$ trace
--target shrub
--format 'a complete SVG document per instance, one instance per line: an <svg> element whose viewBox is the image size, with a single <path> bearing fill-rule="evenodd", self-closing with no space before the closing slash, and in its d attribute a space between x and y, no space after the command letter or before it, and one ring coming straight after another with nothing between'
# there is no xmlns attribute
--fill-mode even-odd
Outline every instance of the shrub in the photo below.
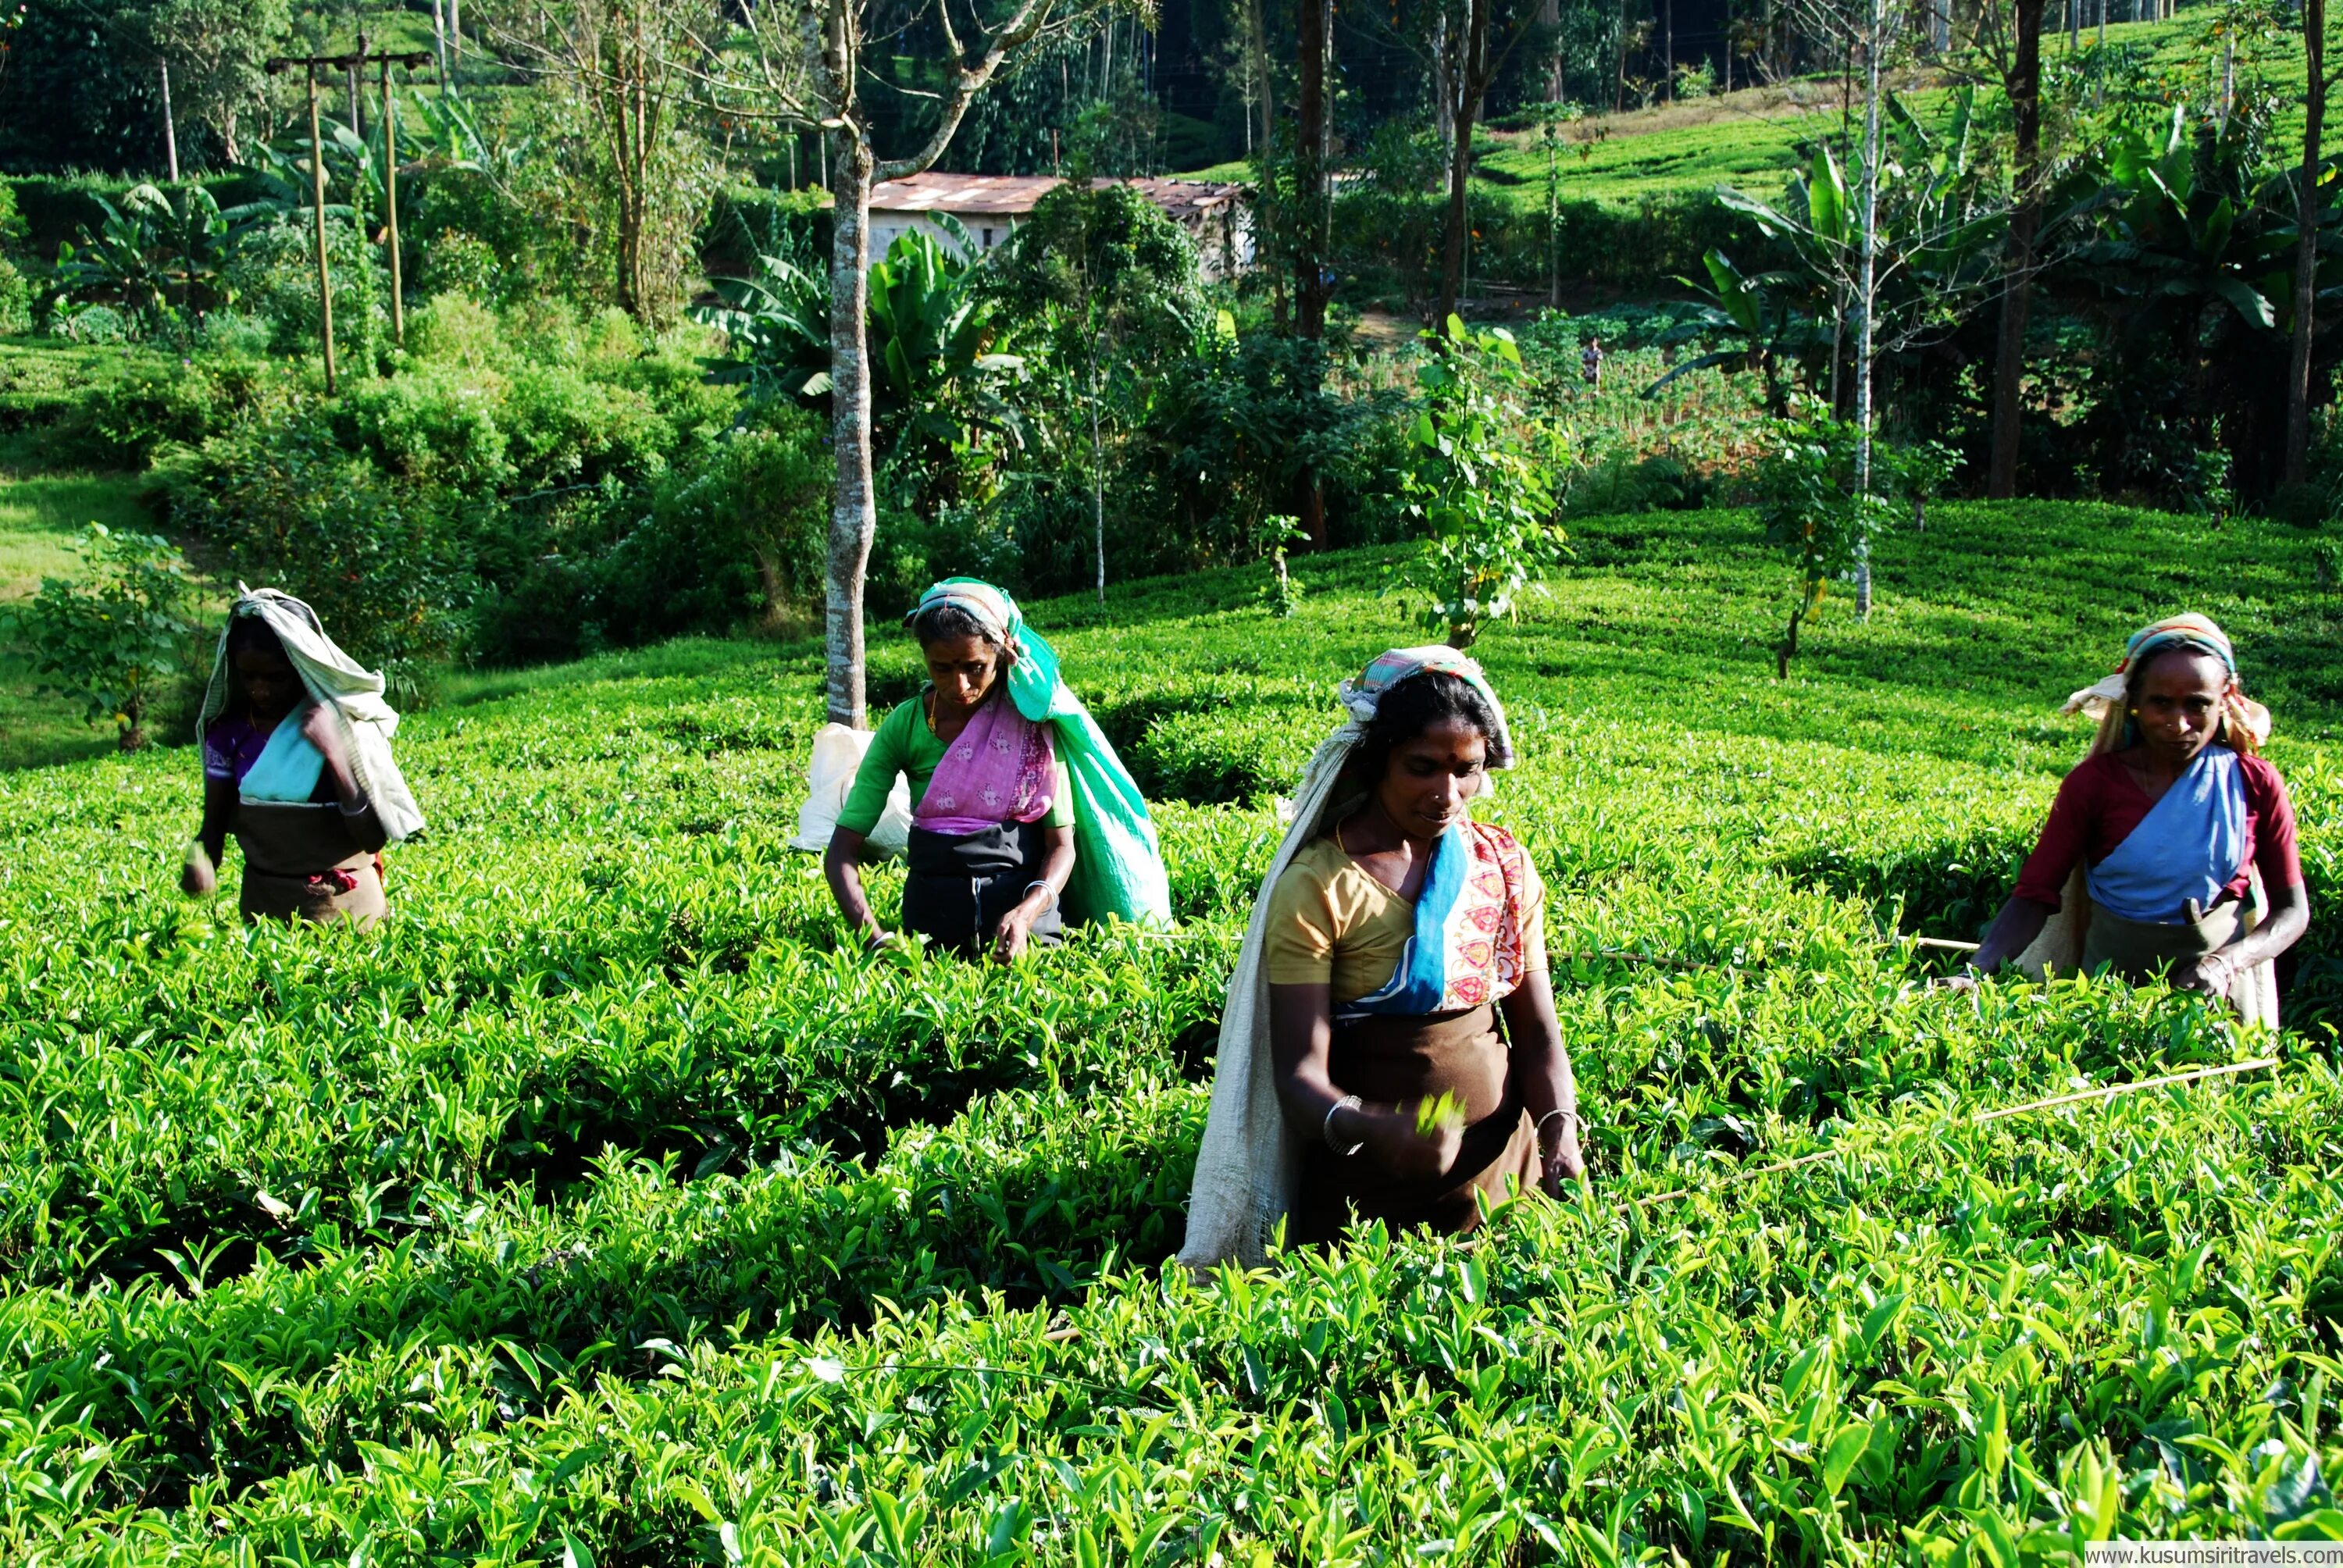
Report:
<svg viewBox="0 0 2343 1568"><path fill-rule="evenodd" d="M1459 317L1450 317L1442 354L1419 370L1425 405L1413 426L1414 463L1403 480L1403 491L1429 534L1402 579L1428 597L1421 619L1458 648L1469 648L1490 622L1512 615L1516 599L1564 556L1562 536L1552 521L1556 505L1549 476L1561 463L1560 437L1525 415L1519 398L1530 381L1510 334L1496 330L1468 334Z"/></svg>
<svg viewBox="0 0 2343 1568"><path fill-rule="evenodd" d="M288 214L250 231L239 241L224 270L225 284L238 305L271 324L271 348L281 354L313 355L320 352L320 317L314 230L309 220ZM328 269L332 284L336 341L344 374L354 376L373 366L388 345L387 280L376 249L347 217L329 213L327 224Z"/></svg>
<svg viewBox="0 0 2343 1568"><path fill-rule="evenodd" d="M120 345L131 341L136 335L134 323L121 312L107 305L91 304L70 309L59 315L55 327L56 335L70 341L95 346Z"/></svg>
<svg viewBox="0 0 2343 1568"><path fill-rule="evenodd" d="M1797 561L1798 579L1783 639L1777 648L1777 678L1786 678L1789 665L1797 654L1800 628L1820 606L1830 580L1851 574L1866 553L1875 532L1895 521L1892 503L1875 488L1859 493L1855 483L1857 432L1852 425L1823 417L1775 422L1769 450L1754 475L1759 514L1770 538L1788 546Z"/></svg>
<svg viewBox="0 0 2343 1568"><path fill-rule="evenodd" d="M141 469L166 443L196 443L229 424L238 412L251 407L261 397L267 367L241 356L207 356L177 361L145 357L129 362L117 375L95 379L59 425L57 439L64 453L96 467Z"/></svg>
<svg viewBox="0 0 2343 1568"><path fill-rule="evenodd" d="M507 275L492 246L463 230L450 230L432 237L425 247L417 276L421 286L433 295L458 296L484 305L493 304L504 297L503 286Z"/></svg>
<svg viewBox="0 0 2343 1568"><path fill-rule="evenodd" d="M114 723L122 751L140 749L148 740L147 724L159 699L196 670L200 655L194 616L196 594L186 562L160 536L116 532L92 522L76 548L85 567L77 580L46 578L33 600L10 611L5 623L43 679L41 689L80 703L86 723Z"/></svg>
<svg viewBox="0 0 2343 1568"><path fill-rule="evenodd" d="M310 603L336 639L358 658L383 664L412 679L419 663L446 658L458 647L460 612L473 596L472 576L451 497L386 475L367 454L350 452L337 442L323 406L312 403L268 409L236 428L166 460L158 472L175 519L215 543L243 580L279 588Z"/></svg>
<svg viewBox="0 0 2343 1568"><path fill-rule="evenodd" d="M5 256L0 256L0 335L20 334L29 330L32 323L32 297L29 284L21 270Z"/></svg>
<svg viewBox="0 0 2343 1568"><path fill-rule="evenodd" d="M516 578L484 594L476 608L473 647L484 660L518 662L572 656L612 643L629 644L693 629L727 630L751 620L776 630L820 592L830 473L820 417L783 404L762 405L750 423L727 433L702 460L666 470L644 499L613 503L608 513L620 519L608 546L597 549L585 538L571 551L548 553L529 561Z"/></svg>

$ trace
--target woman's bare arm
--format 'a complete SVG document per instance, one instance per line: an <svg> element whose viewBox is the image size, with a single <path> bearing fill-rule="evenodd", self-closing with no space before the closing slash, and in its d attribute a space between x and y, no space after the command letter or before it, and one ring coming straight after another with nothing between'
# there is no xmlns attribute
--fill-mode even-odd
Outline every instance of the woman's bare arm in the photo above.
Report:
<svg viewBox="0 0 2343 1568"><path fill-rule="evenodd" d="M860 864L869 836L841 826L835 828L824 859L824 874L835 901L850 932L874 943L884 940L888 935L874 915L860 875Z"/></svg>
<svg viewBox="0 0 2343 1568"><path fill-rule="evenodd" d="M204 856L201 863L191 858L183 869L181 883L183 890L191 896L206 897L216 889L216 869L225 850L226 839L234 824L238 798L236 781L205 775L202 816L196 838Z"/></svg>
<svg viewBox="0 0 2343 1568"><path fill-rule="evenodd" d="M349 831L362 852L378 853L387 842L387 833L370 800L358 785L339 724L325 703L315 703L302 720L302 731L322 757Z"/></svg>
<svg viewBox="0 0 2343 1568"><path fill-rule="evenodd" d="M1578 1181L1585 1172L1580 1143L1574 1077L1567 1049L1562 1040L1548 973L1539 970L1526 975L1502 1004L1511 1046L1513 1073L1538 1130L1543 1183L1550 1193L1558 1191L1563 1180ZM1556 1111L1573 1113L1548 1119Z"/></svg>
<svg viewBox="0 0 2343 1568"><path fill-rule="evenodd" d="M1075 836L1072 826L1046 827L1043 833L1044 857L1042 866L1019 903L1005 912L994 930L993 957L1004 962L1015 958L1025 947L1032 924L1047 912L1066 885L1076 860Z"/></svg>
<svg viewBox="0 0 2343 1568"><path fill-rule="evenodd" d="M2268 890L2268 913L2253 932L2172 974L2171 984L2185 989L2225 993L2231 977L2282 955L2306 933L2308 922L2308 900L2303 887L2293 886Z"/></svg>
<svg viewBox="0 0 2343 1568"><path fill-rule="evenodd" d="M2056 910L2031 900L2013 897L2005 903L1968 964L1980 974L1989 974L2025 951L2037 939Z"/></svg>
<svg viewBox="0 0 2343 1568"><path fill-rule="evenodd" d="M1331 988L1323 984L1272 984L1269 986L1274 1076L1282 1107L1297 1135L1342 1149L1365 1143L1359 1157L1372 1159L1394 1177L1413 1179L1442 1175L1453 1167L1461 1151L1463 1129L1459 1121L1447 1122L1429 1133L1418 1133L1414 1105L1372 1102L1337 1108L1345 1092L1332 1081L1329 1067L1332 1033Z"/></svg>

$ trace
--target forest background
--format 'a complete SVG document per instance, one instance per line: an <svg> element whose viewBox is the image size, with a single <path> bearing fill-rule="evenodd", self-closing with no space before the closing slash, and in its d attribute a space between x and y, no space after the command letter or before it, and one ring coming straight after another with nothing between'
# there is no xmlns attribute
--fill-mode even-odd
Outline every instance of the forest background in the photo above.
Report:
<svg viewBox="0 0 2343 1568"><path fill-rule="evenodd" d="M884 614L943 570L978 571L1028 593L1336 547L1431 540L1416 582L1426 603L1483 617L1537 567L1537 539L1497 561L1442 543L1433 511L1446 457L1415 438L1442 401L1424 368L1453 357L1418 333L1454 314L1512 340L1463 357L1502 412L1478 436L1536 457L1535 533L1576 515L1783 497L1856 495L1795 565L1808 606L1844 571L1867 609L1866 538L1883 516L1938 492L2110 498L2222 514L2243 507L2327 530L2343 489L2332 425L2335 168L2305 135L2324 109L2299 9L2244 0L2158 15L1785 0L1764 6L1430 3L1368 14L1305 4L970 13L956 64L940 11L858 9L851 130L809 98L782 39L669 0L416 0L398 9L179 0L27 0L7 20L0 130L0 427L36 538L15 545L16 595L66 559L55 528L71 513L163 534L213 576L302 580L359 648L421 691L436 668L568 657L689 630L828 628L832 715L860 716L860 608ZM1009 246L979 260L915 237L843 266L839 210L862 216L853 146L952 168L1112 176L1182 171L1247 181L1260 266L1207 286L1189 236L1127 193L1060 191ZM277 53L348 52L361 37L432 64L324 75L325 215L317 223L301 72L264 69ZM339 386L323 384L315 252L331 256ZM397 114L398 299L391 298L383 103ZM840 375L866 384L867 419L832 413ZM1581 376L1588 339L1612 356L1599 390Z"/></svg>

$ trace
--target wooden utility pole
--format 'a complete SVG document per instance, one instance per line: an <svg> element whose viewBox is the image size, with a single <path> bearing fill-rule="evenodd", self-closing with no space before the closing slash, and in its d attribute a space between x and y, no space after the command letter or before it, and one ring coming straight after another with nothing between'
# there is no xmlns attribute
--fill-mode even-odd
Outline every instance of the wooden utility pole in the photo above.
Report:
<svg viewBox="0 0 2343 1568"><path fill-rule="evenodd" d="M370 58L382 62L386 127L385 189L393 285L394 323L403 330L403 308L399 301L399 269L396 233L395 179L395 138L390 133L388 66L399 63L412 69L430 60L427 51L369 56L362 35L356 53L336 55L281 56L269 58L265 68L273 75L292 68L303 69L307 80L311 149L314 232L320 293L321 344L327 396L337 393L337 375L325 207L327 178L323 162L318 72L321 68L343 70L352 85L353 121L357 104L356 85L360 71Z"/></svg>
<svg viewBox="0 0 2343 1568"><path fill-rule="evenodd" d="M326 178L322 157L318 85L316 67L312 64L307 74L308 118L312 136L313 210L316 252L320 286L321 337L327 393L330 397L337 392L337 367L325 207Z"/></svg>
<svg viewBox="0 0 2343 1568"><path fill-rule="evenodd" d="M181 178L167 61L158 61L162 106L165 123L168 178L176 186Z"/></svg>

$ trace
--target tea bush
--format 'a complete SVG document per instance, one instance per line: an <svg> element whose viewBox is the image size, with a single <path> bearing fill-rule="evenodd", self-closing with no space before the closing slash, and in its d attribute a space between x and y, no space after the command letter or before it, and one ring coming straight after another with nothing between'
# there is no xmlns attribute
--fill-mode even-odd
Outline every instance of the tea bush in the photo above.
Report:
<svg viewBox="0 0 2343 1568"><path fill-rule="evenodd" d="M1169 1270L1207 1103L1222 989L1300 762L1337 719L1332 683L1409 631L1373 550L1295 559L1307 595L1274 619L1239 574L1200 574L1027 608L1156 797L1181 929L1087 933L1009 970L843 950L816 865L784 849L822 699L815 646L684 641L555 668L460 678L398 739L432 831L389 856L396 919L378 934L241 930L230 910L180 900L170 876L197 805L192 755L153 751L0 779L0 1553L25 1562L811 1563L1798 1561L2057 1561L2104 1536L2335 1534L2343 1262L2334 1240L2338 739L2333 617L2298 529L2090 508L1946 506L1878 541L1872 621L1822 611L1789 681L1770 678L1779 567L1746 515L1687 511L1579 521L1568 572L1481 644L1524 754L1487 809L1524 836L1548 883L1558 1010L1593 1119L1589 1201L1522 1201L1470 1242L1382 1236L1205 1282ZM2051 715L2140 619L2184 602L2223 618L2279 729L2270 751L2296 789L2317 918L2277 1041L2235 1030L2191 998L2083 980L1947 996L1905 933L1971 936L1998 901L2082 730ZM2279 1070L1977 1126L1976 1111L2270 1052ZM917 690L909 643L884 639L871 678L888 701Z"/></svg>

